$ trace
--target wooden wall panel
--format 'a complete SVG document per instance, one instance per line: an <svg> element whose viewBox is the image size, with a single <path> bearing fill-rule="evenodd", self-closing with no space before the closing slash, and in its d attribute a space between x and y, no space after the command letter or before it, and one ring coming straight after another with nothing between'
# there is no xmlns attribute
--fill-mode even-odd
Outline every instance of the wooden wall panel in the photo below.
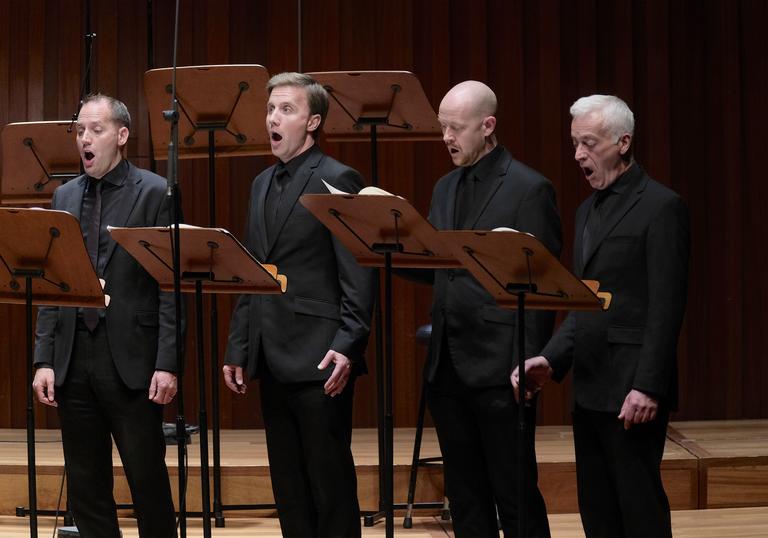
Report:
<svg viewBox="0 0 768 538"><path fill-rule="evenodd" d="M639 162L658 180L673 187L690 203L692 246L689 302L680 345L681 407L676 419L753 418L768 416L768 369L761 337L768 320L764 307L768 300L768 234L762 218L768 194L761 156L767 113L768 65L764 35L768 14L766 2L631 0L542 0L408 0L378 1L190 0L181 3L178 64L259 63L273 73L288 70L411 70L418 76L434 109L450 86L469 77L487 81L499 96L498 137L520 160L544 172L556 187L563 226L563 261L571 265L574 211L590 191L574 163L569 137L569 106L577 97L591 93L615 93L625 98L637 115L635 150ZM165 173L165 162L153 163L142 83L143 72L150 67L169 67L172 61L174 0L163 0L143 0L1 0L0 5L0 122L69 119L75 110L84 73L86 9L90 5L91 30L96 33L91 89L118 94L134 115L128 155L138 164ZM425 351L413 342L416 327L429 321L431 289L395 279L395 424L414 425ZM379 177L383 187L402 194L426 215L435 181L452 168L442 142L380 143ZM22 427L25 419L24 329L23 308L0 305L0 427ZM251 178L273 161L273 157L217 158L216 165L216 224L242 235ZM180 177L186 221L201 225L209 224L208 163L205 159L181 162ZM252 383L247 397L234 396L221 386L221 422L224 427L260 427L257 384ZM374 353L368 351L371 374L357 383L355 426L373 426L376 418ZM569 421L569 383L548 387L542 395L540 422L552 424ZM370 180L370 146L364 143L321 143L328 152L360 170ZM188 337L185 414L195 423L198 414L193 322ZM229 320L235 297L218 297L219 360L223 359ZM38 407L36 412L41 426L56 427L56 412ZM211 333L206 325L204 335L208 346Z"/></svg>

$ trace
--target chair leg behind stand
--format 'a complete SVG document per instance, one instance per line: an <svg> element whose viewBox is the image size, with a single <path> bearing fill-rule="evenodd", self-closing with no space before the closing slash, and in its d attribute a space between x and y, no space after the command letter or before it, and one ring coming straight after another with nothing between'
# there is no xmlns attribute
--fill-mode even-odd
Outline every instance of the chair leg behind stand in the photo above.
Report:
<svg viewBox="0 0 768 538"><path fill-rule="evenodd" d="M419 404L417 422L410 473L406 510L403 527L407 529L412 528L412 518L414 509L423 508L436 509L441 508L441 520L450 521L449 501L444 495L442 503L436 502L414 503L419 468L442 463L442 457L420 458L420 451L423 435L424 421L426 410L426 379L422 383ZM431 333L431 326L420 327L417 333L417 341L422 344L428 344Z"/></svg>
<svg viewBox="0 0 768 538"><path fill-rule="evenodd" d="M410 472L409 485L407 500L406 514L404 520L403 527L407 529L412 528L412 516L416 485L417 483L418 469L421 463L420 458L420 449L422 440L425 410L426 404L425 397L426 381L424 381L421 388L418 413L412 460Z"/></svg>

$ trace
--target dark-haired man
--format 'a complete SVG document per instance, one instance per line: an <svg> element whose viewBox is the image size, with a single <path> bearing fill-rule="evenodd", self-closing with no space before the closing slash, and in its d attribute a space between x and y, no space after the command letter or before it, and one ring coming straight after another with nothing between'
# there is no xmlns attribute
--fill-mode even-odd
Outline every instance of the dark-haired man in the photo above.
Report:
<svg viewBox="0 0 768 538"><path fill-rule="evenodd" d="M86 247L98 276L106 281L105 292L112 299L108 309L40 307L37 322L34 389L40 402L58 408L61 424L69 500L82 538L118 538L119 532L113 492L112 437L120 453L138 521L139 535L144 538L176 537L174 511L165 459L165 444L162 429L162 405L171 402L176 392L175 307L172 294L161 293L156 282L126 251L112 240L106 226L142 227L168 225L170 218L165 179L136 167L122 157L129 136L130 116L124 103L103 94L86 97L77 119L77 144L86 174L55 189L51 208L67 211L79 218Z"/></svg>
<svg viewBox="0 0 768 538"><path fill-rule="evenodd" d="M352 256L297 199L304 193L328 193L323 181L347 192L357 192L364 185L359 173L324 154L315 142L328 109L328 92L309 76L297 73L282 73L269 79L266 121L272 152L280 161L259 174L252 183L245 244L258 259L276 265L288 280L287 292L279 296L241 296L233 315L224 370L225 383L234 392L245 392L244 368L249 377L258 377L273 489L283 536L297 538L341 538L361 536L355 469L351 451L353 389L356 376L365 372L364 353L368 339L374 292L374 272L360 267Z"/></svg>

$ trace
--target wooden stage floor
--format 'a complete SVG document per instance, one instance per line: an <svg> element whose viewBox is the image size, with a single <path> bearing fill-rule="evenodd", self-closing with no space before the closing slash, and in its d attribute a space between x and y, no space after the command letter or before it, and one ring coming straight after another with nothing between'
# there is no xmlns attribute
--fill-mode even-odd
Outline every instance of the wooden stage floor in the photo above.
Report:
<svg viewBox="0 0 768 538"><path fill-rule="evenodd" d="M678 511L676 521L695 523L701 509L755 507L768 507L768 420L673 422L669 429L662 470L665 485L673 510ZM263 430L228 430L222 432L222 499L225 505L273 503ZM540 484L550 514L573 514L577 512L574 453L570 426L544 426L536 430ZM26 438L24 430L0 430L0 515L13 516L16 507L27 505L26 466ZM63 473L63 459L59 430L39 430L37 434L37 461L38 505L39 509L52 509L56 506ZM376 430L360 429L353 434L353 450L357 467L361 507L365 510L374 510L378 503L378 487ZM395 502L405 502L414 433L414 428L402 428L395 431ZM434 501L442 498L442 469L437 466L420 470L416 501ZM188 510L200 511L199 438L194 437L189 449L190 479L187 498ZM745 518L748 533L750 518L765 514L762 534L731 534L731 536L768 536L768 508L755 511L717 512L708 528L718 529L720 516L726 526L730 517ZM118 455L115 451L115 496L118 503L131 503ZM440 456L434 429L427 429L422 446L422 457ZM576 517L565 516L552 521L563 525L563 536L581 536L567 533L581 528ZM272 516L272 511L256 512L226 512L227 520L244 524L243 516ZM167 461L174 483L177 472L175 447L168 447ZM428 518L419 520L426 537L441 522ZM271 523L268 517L247 524L265 526ZM683 534L678 536L728 536L728 534ZM261 536L253 528L241 535ZM416 516L430 516L435 514L421 510ZM24 521L11 517L11 521L24 527ZM687 516L685 510L694 510L693 515Z"/></svg>
<svg viewBox="0 0 768 538"><path fill-rule="evenodd" d="M738 508L683 511L673 511L672 516L673 533L676 538L765 538L768 534L768 511L762 508ZM276 518L227 518L226 528L212 528L212 537L282 538ZM441 538L454 537L449 524L433 517L414 517L413 529L403 529L401 519L396 520L395 535L410 538ZM550 514L551 538L584 538L578 514ZM0 538L20 538L29 536L28 520L4 515L0 519ZM121 519L120 523L124 538L138 538L135 521L131 519ZM53 517L39 518L39 536L50 536L53 528ZM188 538L199 538L203 536L200 520L189 520L187 531ZM370 528L363 527L362 534L363 538L385 537L383 525L379 524Z"/></svg>

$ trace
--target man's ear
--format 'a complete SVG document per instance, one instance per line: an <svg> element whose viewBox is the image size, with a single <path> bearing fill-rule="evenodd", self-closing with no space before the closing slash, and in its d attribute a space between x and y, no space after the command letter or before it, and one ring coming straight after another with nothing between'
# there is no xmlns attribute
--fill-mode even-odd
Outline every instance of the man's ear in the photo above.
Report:
<svg viewBox="0 0 768 538"><path fill-rule="evenodd" d="M631 145L632 137L630 134L626 133L618 138L617 144L619 148L620 155L625 156L629 151Z"/></svg>
<svg viewBox="0 0 768 538"><path fill-rule="evenodd" d="M129 130L126 126L121 126L118 131L118 147L122 148L122 147L126 145L128 140L129 134Z"/></svg>
<svg viewBox="0 0 768 538"><path fill-rule="evenodd" d="M307 132L313 132L318 129L321 122L321 118L320 114L314 114L309 118L307 126Z"/></svg>
<svg viewBox="0 0 768 538"><path fill-rule="evenodd" d="M483 119L482 128L484 137L489 137L494 133L496 125L496 118L493 116L488 116Z"/></svg>

